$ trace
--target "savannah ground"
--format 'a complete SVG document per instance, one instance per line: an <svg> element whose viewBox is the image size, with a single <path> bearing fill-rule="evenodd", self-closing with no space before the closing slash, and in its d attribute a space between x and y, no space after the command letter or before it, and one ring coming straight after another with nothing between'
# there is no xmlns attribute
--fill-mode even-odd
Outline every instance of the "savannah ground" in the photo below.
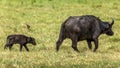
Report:
<svg viewBox="0 0 120 68"><path fill-rule="evenodd" d="M0 67L3 68L120 68L120 32L120 21L120 1L118 0L0 0ZM97 51L95 53L89 50L86 41L82 41L78 43L78 48L80 51L80 53L75 52L71 47L71 40L67 39L64 41L60 48L60 51L57 53L55 49L57 40L59 35L60 27L63 21L70 16L87 15L94 15L99 17L104 21L111 21L112 16L115 20L115 24L113 26L114 36L108 37L110 36L102 35L99 38L99 47ZM4 46L6 42L6 37L11 34L25 34L25 35L34 37L36 39L37 45L35 46L28 44L28 46L30 50L30 52L25 52L27 51L23 48L23 52L19 52L19 45L17 44L13 46L12 51L7 50L9 49L4 50ZM26 24L28 24L31 26L30 30L26 29ZM94 49L94 44L93 47Z"/></svg>

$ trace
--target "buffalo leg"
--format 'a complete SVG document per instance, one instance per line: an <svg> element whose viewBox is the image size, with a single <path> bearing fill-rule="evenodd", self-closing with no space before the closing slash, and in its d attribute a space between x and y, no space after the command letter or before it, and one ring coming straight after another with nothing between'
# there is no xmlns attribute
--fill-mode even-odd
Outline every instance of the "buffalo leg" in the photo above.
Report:
<svg viewBox="0 0 120 68"><path fill-rule="evenodd" d="M22 49L23 45L20 45L20 51L22 51Z"/></svg>
<svg viewBox="0 0 120 68"><path fill-rule="evenodd" d="M94 52L98 49L98 39L95 39L94 42L95 45Z"/></svg>
<svg viewBox="0 0 120 68"><path fill-rule="evenodd" d="M25 45L24 46L27 52L28 51L29 51L28 47Z"/></svg>
<svg viewBox="0 0 120 68"><path fill-rule="evenodd" d="M5 44L4 49L5 49L10 45L7 44Z"/></svg>
<svg viewBox="0 0 120 68"><path fill-rule="evenodd" d="M9 47L10 52L11 50L11 49L13 45L14 44L10 44Z"/></svg>
<svg viewBox="0 0 120 68"><path fill-rule="evenodd" d="M73 35L72 40L72 47L75 51L79 52L78 48L77 47L77 36L75 35Z"/></svg>
<svg viewBox="0 0 120 68"><path fill-rule="evenodd" d="M62 30L63 29L61 29L58 41L56 43L56 51L59 51L59 48L65 38L63 33Z"/></svg>
<svg viewBox="0 0 120 68"><path fill-rule="evenodd" d="M56 43L56 51L59 51L59 48L62 43L64 39L62 38L58 39L58 41Z"/></svg>
<svg viewBox="0 0 120 68"><path fill-rule="evenodd" d="M90 50L92 49L92 47L91 40L87 40L87 43Z"/></svg>
<svg viewBox="0 0 120 68"><path fill-rule="evenodd" d="M60 30L59 38L57 42L56 43L56 51L59 51L59 48L63 41L66 37L65 36L65 32L63 28L63 25Z"/></svg>
<svg viewBox="0 0 120 68"><path fill-rule="evenodd" d="M98 31L95 31L93 36L93 40L95 45L95 47L93 51L95 52L98 48L98 38L99 34Z"/></svg>

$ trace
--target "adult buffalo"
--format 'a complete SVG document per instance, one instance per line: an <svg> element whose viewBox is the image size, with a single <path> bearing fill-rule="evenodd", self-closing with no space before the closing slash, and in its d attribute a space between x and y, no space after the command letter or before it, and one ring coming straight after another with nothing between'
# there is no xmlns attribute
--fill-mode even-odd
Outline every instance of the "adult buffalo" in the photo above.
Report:
<svg viewBox="0 0 120 68"><path fill-rule="evenodd" d="M92 45L91 42L93 41L95 45L95 47L93 51L95 52L97 50L98 46L98 37L102 34L106 34L110 36L111 36L115 33L112 31L112 26L114 23L114 22L113 18L111 24L108 22L100 20L99 18L93 15L84 15L82 16L71 16L66 20L65 21L61 26L59 37L58 41L56 43L56 50L58 51L60 46L62 43L64 39L69 38L72 40L72 47L75 51L79 52L79 50L77 48L77 42L79 41L86 40L88 45L89 49L92 49Z"/></svg>

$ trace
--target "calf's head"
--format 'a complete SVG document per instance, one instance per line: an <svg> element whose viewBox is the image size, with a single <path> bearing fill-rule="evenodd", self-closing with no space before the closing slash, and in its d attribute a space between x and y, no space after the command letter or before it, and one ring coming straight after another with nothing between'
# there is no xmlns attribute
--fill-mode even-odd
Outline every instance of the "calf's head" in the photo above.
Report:
<svg viewBox="0 0 120 68"><path fill-rule="evenodd" d="M36 45L36 42L34 38L33 37L29 37L27 40L29 44L30 43L34 45Z"/></svg>
<svg viewBox="0 0 120 68"><path fill-rule="evenodd" d="M114 23L114 19L112 19L112 23L110 24L107 22L103 22L104 24L104 28L103 33L104 33L110 36L114 35L114 32L112 31L112 27Z"/></svg>

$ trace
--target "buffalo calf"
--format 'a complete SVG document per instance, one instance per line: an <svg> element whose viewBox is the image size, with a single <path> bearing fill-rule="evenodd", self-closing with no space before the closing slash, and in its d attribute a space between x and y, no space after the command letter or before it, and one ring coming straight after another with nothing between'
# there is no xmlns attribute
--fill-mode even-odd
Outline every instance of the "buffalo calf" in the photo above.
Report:
<svg viewBox="0 0 120 68"><path fill-rule="evenodd" d="M35 39L32 37L28 37L24 35L16 34L12 34L14 35L10 35L7 37L7 41L4 47L5 50L8 46L10 51L14 43L15 44L20 44L20 51L22 51L22 49L23 45L28 52L29 50L26 44L31 43L31 44L36 45Z"/></svg>
<svg viewBox="0 0 120 68"><path fill-rule="evenodd" d="M98 46L98 38L101 34L105 34L111 36L115 33L112 31L112 27L114 23L114 19L113 18L111 23L104 21L101 20L97 17L93 15L84 15L82 16L71 16L66 20L64 20L66 21L62 23L61 27L58 41L56 43L56 50L58 51L60 46L64 40L64 39L68 38L71 39L72 43L72 47L75 51L79 52L79 50L77 48L77 42L79 41L86 40L88 45L89 49L92 49L92 45L91 42L93 41L95 45L94 52L97 50Z"/></svg>

